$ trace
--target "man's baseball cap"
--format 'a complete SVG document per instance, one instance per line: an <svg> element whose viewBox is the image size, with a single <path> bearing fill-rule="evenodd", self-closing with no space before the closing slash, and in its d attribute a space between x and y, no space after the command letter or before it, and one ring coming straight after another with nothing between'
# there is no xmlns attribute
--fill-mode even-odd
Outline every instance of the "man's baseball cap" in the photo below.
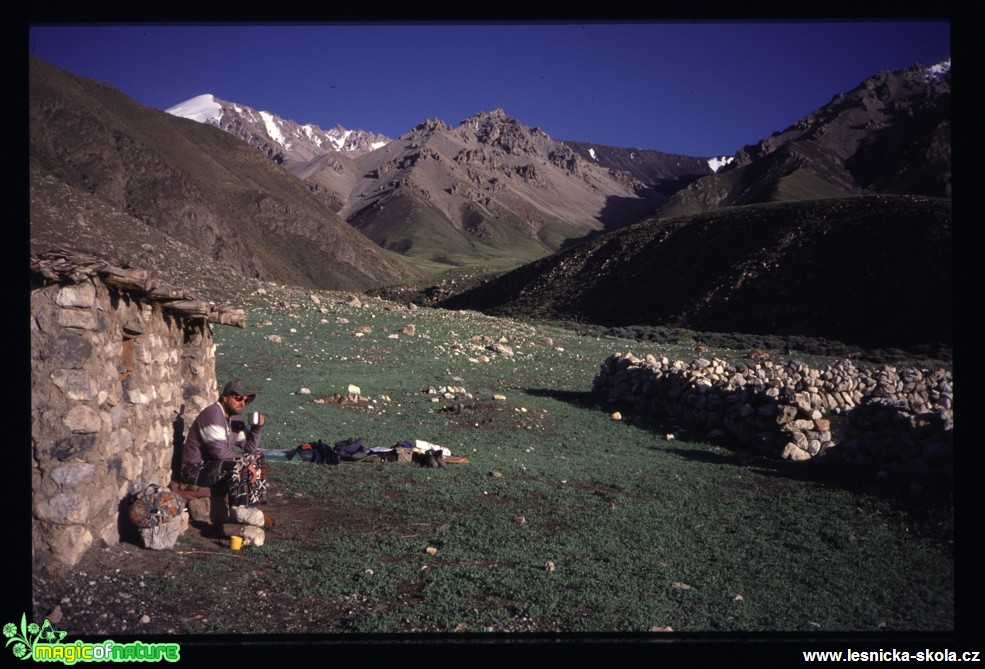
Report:
<svg viewBox="0 0 985 669"><path fill-rule="evenodd" d="M223 388L220 397L225 397L231 394L248 397L248 401L252 401L256 395L256 390L246 385L246 383L239 379L235 379L228 382Z"/></svg>

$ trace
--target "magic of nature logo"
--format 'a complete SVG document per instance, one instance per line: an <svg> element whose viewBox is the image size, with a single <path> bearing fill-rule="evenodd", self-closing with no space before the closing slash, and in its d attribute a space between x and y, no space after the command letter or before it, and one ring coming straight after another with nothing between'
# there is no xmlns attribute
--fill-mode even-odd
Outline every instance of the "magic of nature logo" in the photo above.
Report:
<svg viewBox="0 0 985 669"><path fill-rule="evenodd" d="M8 623L3 626L3 635L7 639L6 644L16 658L23 660L32 659L37 662L60 662L70 665L80 662L125 662L168 661L175 662L180 659L180 647L178 643L146 643L139 641L120 643L109 640L92 643L79 641L64 643L67 631L55 629L47 617L40 625L35 622L27 622L26 614L22 614L19 626L15 623Z"/></svg>

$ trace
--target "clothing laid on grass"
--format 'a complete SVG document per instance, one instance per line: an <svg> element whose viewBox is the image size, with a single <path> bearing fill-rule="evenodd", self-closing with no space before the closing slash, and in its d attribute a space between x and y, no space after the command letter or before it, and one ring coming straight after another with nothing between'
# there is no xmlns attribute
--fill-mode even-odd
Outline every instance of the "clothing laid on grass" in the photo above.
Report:
<svg viewBox="0 0 985 669"><path fill-rule="evenodd" d="M401 441L392 446L365 446L362 437L345 439L330 446L320 439L312 442L304 443L293 449L267 449L260 451L273 461L299 461L335 465L341 462L415 462L423 466L440 467L447 463L469 463L468 457L455 456L448 448L421 440Z"/></svg>
<svg viewBox="0 0 985 669"><path fill-rule="evenodd" d="M247 427L241 416L227 416L220 402L216 402L202 411L193 423L183 446L182 462L180 474L183 483L210 487L223 482L227 488L231 506L253 506L266 503L266 483L267 465L260 448L260 426ZM237 453L236 448L241 449L243 453Z"/></svg>

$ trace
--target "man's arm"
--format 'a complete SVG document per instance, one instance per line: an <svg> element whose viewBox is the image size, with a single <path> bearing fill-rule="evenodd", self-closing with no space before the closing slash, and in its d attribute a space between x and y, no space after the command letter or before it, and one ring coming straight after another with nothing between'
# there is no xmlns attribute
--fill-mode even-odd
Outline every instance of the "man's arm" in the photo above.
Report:
<svg viewBox="0 0 985 669"><path fill-rule="evenodd" d="M260 446L262 421L260 425L253 425L247 433L246 438L243 444L243 450L248 453L258 450Z"/></svg>
<svg viewBox="0 0 985 669"><path fill-rule="evenodd" d="M237 445L246 453L251 453L259 449L261 435L260 432L263 421L261 417L261 424L248 427L243 416L234 416L231 421L232 428L236 433L235 440Z"/></svg>

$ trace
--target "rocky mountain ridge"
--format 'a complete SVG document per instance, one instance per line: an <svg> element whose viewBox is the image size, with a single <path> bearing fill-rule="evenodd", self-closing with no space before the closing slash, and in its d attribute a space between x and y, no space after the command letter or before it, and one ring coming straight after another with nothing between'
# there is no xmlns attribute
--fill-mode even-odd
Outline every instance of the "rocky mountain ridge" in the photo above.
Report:
<svg viewBox="0 0 985 669"><path fill-rule="evenodd" d="M564 140L562 141L584 159L612 171L624 172L653 188L668 197L681 188L700 177L714 173L735 158L730 156L719 156L707 158L664 153L656 151L633 148L621 148L592 143Z"/></svg>
<svg viewBox="0 0 985 669"><path fill-rule="evenodd" d="M662 216L696 213L720 207L763 202L882 193L950 197L951 161L950 113L950 58L929 67L917 64L905 70L877 72L849 92L835 94L828 104L754 145L741 148L730 163L711 176L705 177L676 192L658 212Z"/></svg>
<svg viewBox="0 0 985 669"><path fill-rule="evenodd" d="M278 163L306 162L328 151L336 151L353 155L357 155L371 151L389 142L390 138L383 135L362 130L348 130L339 125L326 131L314 124L300 124L265 111L259 111L238 103L222 100L210 94L202 94L164 110L170 114L212 125L241 139Z"/></svg>
<svg viewBox="0 0 985 669"><path fill-rule="evenodd" d="M339 214L383 247L435 261L442 258L494 260L499 257L534 259L552 253L569 241L634 222L653 209L664 198L645 183L624 172L610 170L584 160L566 144L552 140L543 130L526 126L500 108L470 116L454 128L439 120L428 120L381 149L356 159L365 177L356 182ZM308 181L318 181L320 175L311 175Z"/></svg>
<svg viewBox="0 0 985 669"><path fill-rule="evenodd" d="M695 176L713 173L705 160L636 149L620 159L625 150L612 148L584 149L581 145L555 141L539 128L529 128L500 109L475 114L454 127L436 119L428 119L395 140L360 131L346 135L352 141L343 145L338 134L329 142L308 127L211 96L200 96L167 110L171 113L214 125L237 136L302 179L320 200L381 246L425 261L449 264L526 260L543 256L574 240L637 221ZM599 153L607 158L600 164Z"/></svg>
<svg viewBox="0 0 985 669"><path fill-rule="evenodd" d="M743 204L862 195L868 193L910 193L949 197L950 188L950 60L928 67L916 65L906 70L876 73L850 92L836 94L829 104L757 144L741 148L734 156L705 158L553 140L542 129L527 127L500 109L475 114L454 127L436 119L423 122L394 141L364 132L349 146L338 139L312 141L311 128L220 100L222 128L240 137L302 179L321 201L380 246L425 262L447 265L480 263L505 264L535 259L596 235L628 225L654 213L666 217Z"/></svg>

